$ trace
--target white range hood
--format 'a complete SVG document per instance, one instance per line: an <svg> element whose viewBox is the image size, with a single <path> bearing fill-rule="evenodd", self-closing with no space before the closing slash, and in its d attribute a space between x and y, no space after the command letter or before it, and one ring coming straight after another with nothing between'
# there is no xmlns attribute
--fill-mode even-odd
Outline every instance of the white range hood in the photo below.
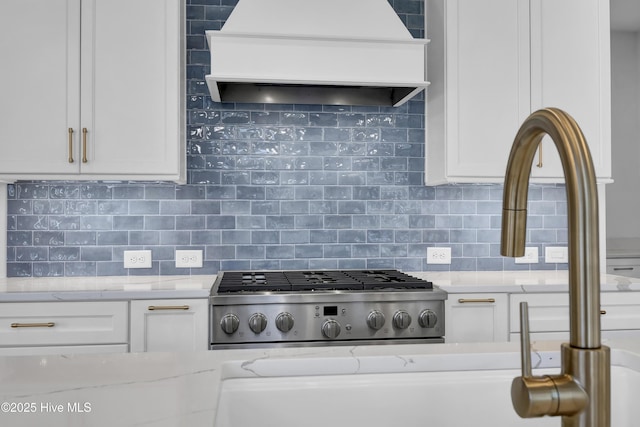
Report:
<svg viewBox="0 0 640 427"><path fill-rule="evenodd" d="M413 38L387 0L240 0L220 31L205 31L211 53L211 74L205 77L214 102L284 103L315 104L399 106L428 86L426 79L426 40Z"/></svg>

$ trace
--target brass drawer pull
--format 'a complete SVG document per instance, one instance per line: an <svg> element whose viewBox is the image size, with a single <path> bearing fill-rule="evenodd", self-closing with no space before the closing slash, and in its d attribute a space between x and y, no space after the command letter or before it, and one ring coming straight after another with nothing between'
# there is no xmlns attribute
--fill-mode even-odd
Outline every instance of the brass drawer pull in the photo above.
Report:
<svg viewBox="0 0 640 427"><path fill-rule="evenodd" d="M73 152L73 128L68 128L68 162L70 163L74 163Z"/></svg>
<svg viewBox="0 0 640 427"><path fill-rule="evenodd" d="M54 327L56 323L52 322L47 322L45 323L13 323L11 324L11 328L17 328L42 327Z"/></svg>
<svg viewBox="0 0 640 427"><path fill-rule="evenodd" d="M83 136L82 143L82 160L83 164L88 162L87 155L87 135L88 131L87 128L83 128L82 131Z"/></svg>
<svg viewBox="0 0 640 427"><path fill-rule="evenodd" d="M461 298L457 300L459 301L458 302L462 304L465 303L495 303L495 299L493 298L481 298L477 299L473 298Z"/></svg>
<svg viewBox="0 0 640 427"><path fill-rule="evenodd" d="M187 310L191 309L189 305L184 305L180 306L148 306L148 310L152 311L157 310Z"/></svg>
<svg viewBox="0 0 640 427"><path fill-rule="evenodd" d="M543 166L543 151L542 142L540 142L539 147L539 159L537 164L536 165L538 168L542 168Z"/></svg>
<svg viewBox="0 0 640 427"><path fill-rule="evenodd" d="M606 310L601 310L600 313L602 315L606 315L607 314Z"/></svg>

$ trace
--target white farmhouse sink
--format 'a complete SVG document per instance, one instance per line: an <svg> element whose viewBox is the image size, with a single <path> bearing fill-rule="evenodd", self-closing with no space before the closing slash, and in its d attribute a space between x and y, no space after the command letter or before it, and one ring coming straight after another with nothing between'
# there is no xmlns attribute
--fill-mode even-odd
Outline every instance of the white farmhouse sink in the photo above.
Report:
<svg viewBox="0 0 640 427"><path fill-rule="evenodd" d="M240 367L228 366L220 387L215 427L244 427L254 425L289 427L314 427L364 425L371 427L398 425L412 426L427 425L442 427L478 426L498 427L533 426L560 426L560 418L520 419L512 408L510 394L511 379L520 374L516 355L490 354L432 355L403 357L375 356L356 358L297 360L262 360ZM640 395L640 374L638 361L626 354L617 354L615 349L612 353L612 427L636 427L640 417L640 406L633 401ZM538 353L538 365L546 368L534 370L534 374L557 373L558 353ZM505 369L485 368L503 364ZM632 358L634 367L627 366Z"/></svg>

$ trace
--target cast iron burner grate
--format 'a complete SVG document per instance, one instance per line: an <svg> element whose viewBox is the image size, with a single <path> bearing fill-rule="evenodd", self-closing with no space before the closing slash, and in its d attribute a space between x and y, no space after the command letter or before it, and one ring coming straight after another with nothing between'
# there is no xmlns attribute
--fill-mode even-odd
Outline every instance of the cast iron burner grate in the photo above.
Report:
<svg viewBox="0 0 640 427"><path fill-rule="evenodd" d="M303 271L245 272L222 272L217 290L217 294L234 293L286 292L296 291L357 291L430 290L434 288L431 282L417 278L395 270L334 270Z"/></svg>

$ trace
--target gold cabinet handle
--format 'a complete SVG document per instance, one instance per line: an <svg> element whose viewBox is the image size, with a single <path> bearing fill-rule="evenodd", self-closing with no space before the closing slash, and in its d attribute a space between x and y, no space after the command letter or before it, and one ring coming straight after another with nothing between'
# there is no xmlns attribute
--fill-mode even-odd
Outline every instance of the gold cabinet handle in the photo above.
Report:
<svg viewBox="0 0 640 427"><path fill-rule="evenodd" d="M606 310L600 310L600 314L602 315L606 315L607 314Z"/></svg>
<svg viewBox="0 0 640 427"><path fill-rule="evenodd" d="M458 299L458 302L462 304L467 303L495 303L495 299L493 298L462 298Z"/></svg>
<svg viewBox="0 0 640 427"><path fill-rule="evenodd" d="M538 150L539 152L538 163L535 165L539 168L542 168L543 166L543 150L542 141L541 143L540 141Z"/></svg>
<svg viewBox="0 0 640 427"><path fill-rule="evenodd" d="M148 306L148 310L150 311L159 310L189 310L191 306L187 305L184 305L180 306Z"/></svg>
<svg viewBox="0 0 640 427"><path fill-rule="evenodd" d="M52 322L48 322L44 323L11 323L11 328L21 328L40 327L54 327L56 323Z"/></svg>
<svg viewBox="0 0 640 427"><path fill-rule="evenodd" d="M73 128L68 128L68 162L70 163L74 163L73 152L73 132L74 134Z"/></svg>
<svg viewBox="0 0 640 427"><path fill-rule="evenodd" d="M88 162L87 157L87 135L88 131L87 128L83 128L82 131L83 135L82 146L82 160L83 164Z"/></svg>

